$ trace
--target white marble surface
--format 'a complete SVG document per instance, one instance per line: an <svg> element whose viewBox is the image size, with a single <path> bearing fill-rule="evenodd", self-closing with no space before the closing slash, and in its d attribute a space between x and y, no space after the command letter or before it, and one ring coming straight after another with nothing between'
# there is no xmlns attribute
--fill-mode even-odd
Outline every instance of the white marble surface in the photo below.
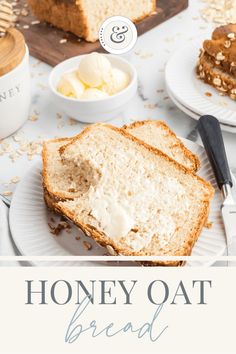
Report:
<svg viewBox="0 0 236 354"><path fill-rule="evenodd" d="M139 38L133 51L125 55L135 66L138 72L140 87L139 92L130 104L124 110L123 114L118 116L109 122L119 126L134 120L153 119L164 119L179 136L187 137L195 126L196 122L178 109L171 101L168 97L165 91L164 76L164 70L165 64L173 51L177 48L205 33L207 37L211 33L212 25L205 22L200 18L199 9L205 5L201 1L191 0L189 8L185 11L143 35ZM39 139L46 139L58 136L71 136L76 134L85 126L80 123L71 126L69 118L59 112L56 106L55 108L50 99L50 93L47 84L48 77L51 67L41 62L34 58L31 58L32 96L32 104L29 119L21 129L20 134L29 141L33 141ZM13 163L9 157L10 153L0 155L0 193L7 191L14 191L16 184L12 183L8 185L9 180L16 176L22 177L33 163L40 155L36 156L30 161L24 153ZM223 133L230 165L234 172L236 170L236 135L229 133ZM4 140L14 149L18 146L13 137L10 137Z"/></svg>

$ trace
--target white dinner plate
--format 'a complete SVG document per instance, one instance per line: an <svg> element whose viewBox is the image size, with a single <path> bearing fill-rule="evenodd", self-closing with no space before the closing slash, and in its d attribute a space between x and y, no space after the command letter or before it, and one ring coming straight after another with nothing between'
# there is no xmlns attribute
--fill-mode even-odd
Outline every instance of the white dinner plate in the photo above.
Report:
<svg viewBox="0 0 236 354"><path fill-rule="evenodd" d="M188 108L186 107L177 100L169 87L166 84L166 88L168 95L175 105L183 112L194 119L198 121L201 116L200 115L192 111ZM224 131L232 133L236 133L236 127L235 127L225 124L220 123L221 129Z"/></svg>
<svg viewBox="0 0 236 354"><path fill-rule="evenodd" d="M170 58L166 66L165 73L165 78L167 86L172 91L172 96L182 105L199 116L206 114L212 115L218 118L221 123L236 127L236 101L234 101L227 96L221 96L219 92L211 86L196 77L196 66L200 49L202 46L203 40L202 38L191 42L177 50ZM207 92L211 93L211 98L206 95Z"/></svg>
<svg viewBox="0 0 236 354"><path fill-rule="evenodd" d="M98 245L92 240L84 235L78 228L72 225L70 233L63 231L60 235L56 236L50 233L49 223L54 225L53 221L57 218L53 213L48 210L44 203L41 179L41 162L37 162L29 171L19 184L14 194L11 205L10 212L10 226L13 238L21 254L27 256L49 256L100 255L104 255L104 262L106 250ZM192 251L192 256L219 256L223 254L226 248L224 229L221 216L220 208L222 201L221 193L218 189L212 170L205 152L204 148L199 145L188 140L183 139L184 144L193 152L199 156L201 163L201 168L198 174L212 183L216 190L211 206L209 220L214 223L211 229L204 228ZM193 266L210 265L209 261L189 261L187 264ZM73 262L62 261L53 264L62 266L69 265L78 265L78 262ZM90 242L92 246L92 250L87 250L84 245L84 241ZM40 262L39 265L51 265L51 262ZM83 265L91 265L91 262L87 262ZM110 263L103 263L107 265Z"/></svg>

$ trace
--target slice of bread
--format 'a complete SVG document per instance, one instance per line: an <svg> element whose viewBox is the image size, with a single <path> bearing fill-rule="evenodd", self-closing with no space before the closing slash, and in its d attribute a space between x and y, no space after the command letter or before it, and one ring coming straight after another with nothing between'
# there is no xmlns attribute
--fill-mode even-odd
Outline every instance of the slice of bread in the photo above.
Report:
<svg viewBox="0 0 236 354"><path fill-rule="evenodd" d="M208 54L204 51L201 51L200 54L199 59L196 70L199 78L216 89L223 95L228 95L231 99L236 100L236 79L234 76L230 75L222 70L221 68L214 65Z"/></svg>
<svg viewBox="0 0 236 354"><path fill-rule="evenodd" d="M59 152L59 148L72 140L69 138L57 138L59 139L54 139L44 142L42 152L43 168L42 172L43 186L44 190L48 192L47 193L53 200L58 201L68 199L73 199L76 195L75 186L76 184L73 179L70 169L67 165L63 165L61 159Z"/></svg>
<svg viewBox="0 0 236 354"><path fill-rule="evenodd" d="M199 78L219 91L221 95L228 95L231 99L236 100L236 29L236 24L228 24L216 28L212 34L212 39L203 41L203 47L200 51L199 59L197 65L196 71Z"/></svg>
<svg viewBox="0 0 236 354"><path fill-rule="evenodd" d="M94 42L98 40L99 28L106 18L119 15L128 17L131 21L135 22L139 21L155 12L156 8L156 0L118 0L45 0L27 0L34 14L41 21L45 21L52 24L57 27L75 34L80 37L85 39L90 42Z"/></svg>
<svg viewBox="0 0 236 354"><path fill-rule="evenodd" d="M135 122L132 124L122 127L131 134L148 144L159 149L175 160L194 172L199 168L200 164L198 157L188 150L165 123L160 121L153 121L149 120L147 121ZM73 199L77 195L80 185L75 183L69 167L62 164L61 158L58 150L61 146L65 145L73 139L70 138L61 138L50 140L44 143L42 156L43 158L43 183L48 195L54 200L58 200Z"/></svg>
<svg viewBox="0 0 236 354"><path fill-rule="evenodd" d="M58 201L47 195L45 199L49 205L71 220L100 244L114 249L116 253L124 255L190 255L193 246L199 236L208 214L211 199L214 191L211 185L183 166L178 163L162 152L148 145L131 135L127 131L103 124L97 124L89 127L67 144L61 147L60 151L63 161L64 167L69 169L73 177L75 184L79 175L80 185L74 198L62 201ZM46 189L57 190L57 185L63 184L63 176L61 176L62 181L55 183L48 178L47 183L53 182L53 186ZM178 265L177 261L168 265Z"/></svg>
<svg viewBox="0 0 236 354"><path fill-rule="evenodd" d="M148 120L143 121L138 121L131 124L123 127L127 131L139 139L152 146L160 150L187 168L194 172L198 170L200 166L200 162L197 156L187 149L182 142L168 126L162 121Z"/></svg>

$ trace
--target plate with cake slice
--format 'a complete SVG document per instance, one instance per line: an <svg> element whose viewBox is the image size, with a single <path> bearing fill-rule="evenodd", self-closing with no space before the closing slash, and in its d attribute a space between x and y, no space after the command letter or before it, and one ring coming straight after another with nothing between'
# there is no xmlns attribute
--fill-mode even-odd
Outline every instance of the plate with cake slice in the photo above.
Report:
<svg viewBox="0 0 236 354"><path fill-rule="evenodd" d="M94 124L86 128L78 135L73 138L52 139L44 143L41 162L37 163L19 184L14 194L10 211L10 225L13 238L20 252L28 256L74 256L78 255L103 256L105 262L107 253L114 256L118 255L127 256L195 256L216 257L222 255L225 249L225 237L220 208L222 199L204 149L199 145L184 139L179 139L163 121L141 121L125 126L121 129L107 124ZM182 265L181 261L162 261L156 261L151 265ZM187 264L201 265L209 264L209 260L201 260ZM58 265L67 265L62 260Z"/></svg>
<svg viewBox="0 0 236 354"><path fill-rule="evenodd" d="M167 88L171 94L180 105L195 113L197 118L205 114L210 114L216 116L219 120L223 129L228 130L236 127L236 25L230 24L231 25L220 26L213 31L211 39L200 38L190 43L178 50L172 55L167 64L165 74ZM234 133L234 128L230 130Z"/></svg>

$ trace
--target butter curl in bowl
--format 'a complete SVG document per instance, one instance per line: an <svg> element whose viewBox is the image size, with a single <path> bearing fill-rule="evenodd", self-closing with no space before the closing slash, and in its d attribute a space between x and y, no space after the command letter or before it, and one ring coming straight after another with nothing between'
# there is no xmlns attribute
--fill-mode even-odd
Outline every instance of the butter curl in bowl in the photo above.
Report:
<svg viewBox="0 0 236 354"><path fill-rule="evenodd" d="M83 57L81 60L77 69L62 75L57 88L58 92L68 97L71 97L83 100L101 99L115 94L126 88L130 82L130 78L127 72L116 67L113 67L110 61L105 55L94 52Z"/></svg>
<svg viewBox="0 0 236 354"><path fill-rule="evenodd" d="M95 52L90 54L71 58L57 65L52 71L49 78L49 84L52 94L53 101L58 107L62 111L71 117L83 122L91 123L105 121L111 119L123 110L125 104L129 102L135 94L137 90L137 73L135 67L126 60L118 56L107 54L100 54Z"/></svg>

